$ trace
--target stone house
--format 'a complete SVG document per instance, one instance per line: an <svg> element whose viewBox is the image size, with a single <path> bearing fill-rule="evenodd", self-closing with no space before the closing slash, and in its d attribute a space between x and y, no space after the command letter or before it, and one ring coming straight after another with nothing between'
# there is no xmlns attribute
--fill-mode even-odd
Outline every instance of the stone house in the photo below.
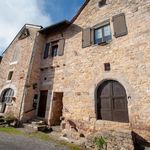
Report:
<svg viewBox="0 0 150 150"><path fill-rule="evenodd" d="M49 125L62 125L62 128L67 130L70 126L74 126L79 131L86 133L96 132L105 129L110 130L129 129L134 131L146 139L150 140L150 65L150 44L149 40L150 34L150 0L87 0L75 16L71 21L63 21L45 28L33 25L25 25L4 53L0 68L0 84L1 106L1 113L11 114L24 121L37 117L41 119L45 119Z"/></svg>

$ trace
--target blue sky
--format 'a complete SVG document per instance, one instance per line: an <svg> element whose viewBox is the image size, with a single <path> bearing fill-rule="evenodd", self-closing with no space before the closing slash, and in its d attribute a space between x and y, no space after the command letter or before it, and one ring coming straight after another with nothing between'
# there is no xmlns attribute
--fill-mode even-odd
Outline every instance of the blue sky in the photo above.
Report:
<svg viewBox="0 0 150 150"><path fill-rule="evenodd" d="M57 22L61 21L65 19L70 20L76 13L84 2L86 0L1 0L0 3L0 50L0 54L4 51L25 23L28 23L42 25L43 27L48 26Z"/></svg>
<svg viewBox="0 0 150 150"><path fill-rule="evenodd" d="M84 2L84 0L45 0L46 4L45 2L46 6L45 4L44 9L45 12L50 14L53 22L57 22L66 18L66 19L70 20L76 13L77 11L81 6Z"/></svg>

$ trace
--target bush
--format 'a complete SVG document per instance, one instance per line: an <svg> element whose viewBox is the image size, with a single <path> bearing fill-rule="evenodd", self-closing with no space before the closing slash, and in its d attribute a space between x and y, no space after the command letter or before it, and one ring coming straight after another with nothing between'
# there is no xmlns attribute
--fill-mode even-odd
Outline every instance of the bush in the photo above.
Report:
<svg viewBox="0 0 150 150"><path fill-rule="evenodd" d="M102 136L100 137L95 137L93 143L94 141L95 148L98 150L102 150L103 149L107 150L107 145L106 138L105 140Z"/></svg>

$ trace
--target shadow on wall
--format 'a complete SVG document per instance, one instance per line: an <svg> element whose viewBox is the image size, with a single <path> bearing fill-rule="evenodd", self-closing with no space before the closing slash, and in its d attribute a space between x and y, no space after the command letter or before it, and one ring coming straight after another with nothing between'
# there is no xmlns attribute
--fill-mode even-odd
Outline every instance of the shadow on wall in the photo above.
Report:
<svg viewBox="0 0 150 150"><path fill-rule="evenodd" d="M70 26L67 30L68 32L68 37L67 35L66 39L69 39L73 37L77 34L81 32L83 30L80 26L73 24L71 25Z"/></svg>
<svg viewBox="0 0 150 150"><path fill-rule="evenodd" d="M2 56L0 56L0 64L2 60Z"/></svg>
<svg viewBox="0 0 150 150"><path fill-rule="evenodd" d="M132 131L132 138L134 145L134 150L146 150L149 146L150 148L150 143L142 137L136 133Z"/></svg>

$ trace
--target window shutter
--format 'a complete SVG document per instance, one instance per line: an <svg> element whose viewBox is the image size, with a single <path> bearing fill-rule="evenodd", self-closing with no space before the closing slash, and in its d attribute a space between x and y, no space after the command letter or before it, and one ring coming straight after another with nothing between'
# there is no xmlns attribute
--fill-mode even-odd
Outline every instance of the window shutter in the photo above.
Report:
<svg viewBox="0 0 150 150"><path fill-rule="evenodd" d="M129 34L128 33L126 24L125 15L124 13L117 15L113 17L113 21L114 31L114 35L116 38L119 37Z"/></svg>
<svg viewBox="0 0 150 150"><path fill-rule="evenodd" d="M94 44L94 28L92 28L91 31L91 44Z"/></svg>
<svg viewBox="0 0 150 150"><path fill-rule="evenodd" d="M65 39L61 39L60 41L59 39L58 48L58 55L61 56L64 54L64 51Z"/></svg>
<svg viewBox="0 0 150 150"><path fill-rule="evenodd" d="M48 57L49 53L49 49L50 43L47 43L45 47L44 53L44 57L42 58L46 59Z"/></svg>
<svg viewBox="0 0 150 150"><path fill-rule="evenodd" d="M85 28L87 29L83 29L82 36L82 47L85 48L91 46L91 29L89 28Z"/></svg>

